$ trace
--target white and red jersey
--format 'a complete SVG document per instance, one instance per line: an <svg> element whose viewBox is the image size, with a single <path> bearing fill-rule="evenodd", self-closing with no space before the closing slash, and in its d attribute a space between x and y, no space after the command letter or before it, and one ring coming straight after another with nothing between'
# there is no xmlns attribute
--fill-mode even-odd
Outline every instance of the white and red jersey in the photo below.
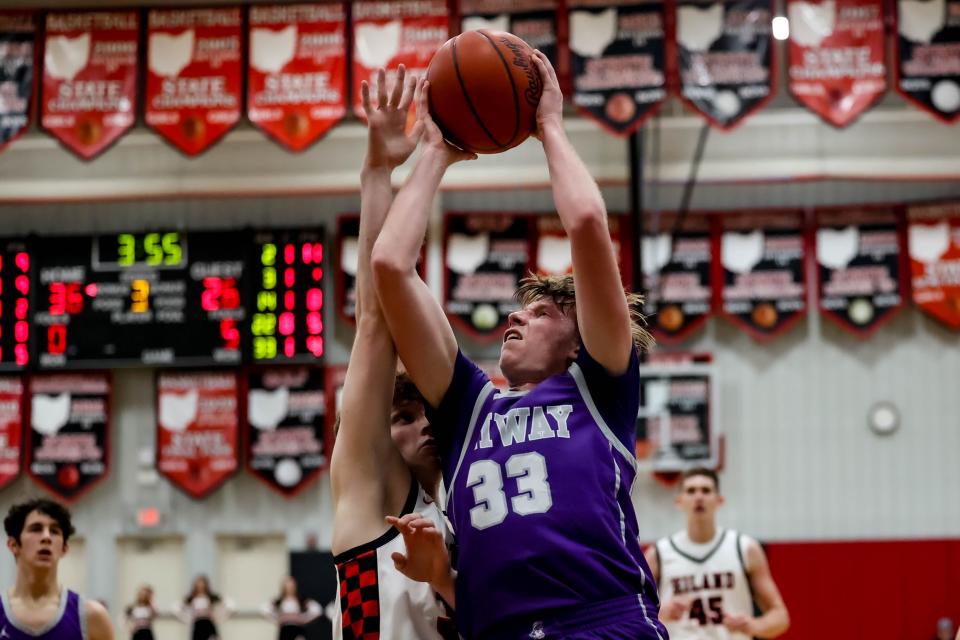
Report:
<svg viewBox="0 0 960 640"><path fill-rule="evenodd" d="M712 540L706 543L693 543L685 531L656 541L660 577L658 584L661 603L680 597L691 598L690 608L679 621L665 623L671 640L750 640L746 635L729 631L722 623L724 613L752 615L754 610L752 592L744 561L747 544L753 540L733 530L720 529Z"/></svg>
<svg viewBox="0 0 960 640"><path fill-rule="evenodd" d="M396 570L390 554L396 552L405 553L405 545L398 530L391 528L379 538L339 554L334 559L338 575L337 599L341 603L333 622L333 640L365 640L372 637L381 640L440 640L451 637L455 638L452 621L448 618L445 606L428 584L411 580ZM450 536L443 512L415 480L400 516L416 512L432 520L449 544Z"/></svg>

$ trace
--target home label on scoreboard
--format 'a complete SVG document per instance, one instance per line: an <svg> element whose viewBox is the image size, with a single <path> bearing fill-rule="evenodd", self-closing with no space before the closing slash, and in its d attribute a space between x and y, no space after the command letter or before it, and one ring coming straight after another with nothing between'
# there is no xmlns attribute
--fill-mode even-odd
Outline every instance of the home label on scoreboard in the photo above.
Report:
<svg viewBox="0 0 960 640"><path fill-rule="evenodd" d="M237 364L241 361L241 327L247 316L242 300L245 266L243 247L248 236L240 232L190 233L172 231L124 233L95 236L44 238L37 251L34 333L37 366L42 369L136 365Z"/></svg>

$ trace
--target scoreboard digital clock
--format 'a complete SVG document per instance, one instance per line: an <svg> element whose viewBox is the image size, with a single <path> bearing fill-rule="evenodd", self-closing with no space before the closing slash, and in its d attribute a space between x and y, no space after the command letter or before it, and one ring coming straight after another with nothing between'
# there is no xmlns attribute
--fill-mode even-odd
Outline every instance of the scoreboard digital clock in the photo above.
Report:
<svg viewBox="0 0 960 640"><path fill-rule="evenodd" d="M239 364L242 352L241 336L247 317L242 294L246 285L249 233L239 232L191 233L168 231L137 234L122 233L92 237L48 237L37 243L35 272L34 359L39 369L90 368L131 365Z"/></svg>

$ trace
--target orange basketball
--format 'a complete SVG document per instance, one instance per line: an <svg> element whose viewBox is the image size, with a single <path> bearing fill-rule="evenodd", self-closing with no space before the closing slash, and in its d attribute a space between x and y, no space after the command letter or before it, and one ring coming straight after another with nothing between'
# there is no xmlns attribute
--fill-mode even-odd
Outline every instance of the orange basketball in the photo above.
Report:
<svg viewBox="0 0 960 640"><path fill-rule="evenodd" d="M522 143L536 128L536 113L543 87L539 72L532 59L534 50L514 34L499 31L480 30L465 32L447 41L434 55L426 74L430 83L429 104L431 115L449 142L465 150L477 153L499 153Z"/></svg>

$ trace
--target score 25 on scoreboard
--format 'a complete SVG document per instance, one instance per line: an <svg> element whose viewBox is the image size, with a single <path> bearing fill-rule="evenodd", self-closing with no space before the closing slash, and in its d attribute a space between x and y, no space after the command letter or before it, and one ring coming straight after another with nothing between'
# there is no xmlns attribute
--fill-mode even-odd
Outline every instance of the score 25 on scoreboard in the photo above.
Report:
<svg viewBox="0 0 960 640"><path fill-rule="evenodd" d="M89 237L50 237L39 239L35 247L33 335L33 361L39 369L92 368L137 365L238 365L246 355L258 362L313 361L322 351L322 230L289 232L252 232L248 231L123 233ZM265 264L272 245L274 265ZM296 255L292 257L286 247L294 245ZM283 242L269 242L277 234Z"/></svg>

